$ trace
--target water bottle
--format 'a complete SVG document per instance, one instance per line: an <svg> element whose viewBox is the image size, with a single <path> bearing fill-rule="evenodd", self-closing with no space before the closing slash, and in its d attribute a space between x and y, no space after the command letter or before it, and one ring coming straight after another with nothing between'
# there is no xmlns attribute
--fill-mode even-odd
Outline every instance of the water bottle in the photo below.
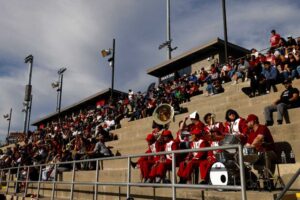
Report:
<svg viewBox="0 0 300 200"><path fill-rule="evenodd" d="M295 163L295 155L291 149L290 154L290 159L291 163Z"/></svg>
<svg viewBox="0 0 300 200"><path fill-rule="evenodd" d="M286 163L286 155L284 151L282 151L281 156L281 161L282 163Z"/></svg>

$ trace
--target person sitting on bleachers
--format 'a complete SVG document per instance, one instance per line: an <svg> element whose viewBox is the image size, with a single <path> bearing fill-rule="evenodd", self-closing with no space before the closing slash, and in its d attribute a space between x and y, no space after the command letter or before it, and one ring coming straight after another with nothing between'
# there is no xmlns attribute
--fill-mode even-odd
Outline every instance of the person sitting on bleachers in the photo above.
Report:
<svg viewBox="0 0 300 200"><path fill-rule="evenodd" d="M266 91L262 91L264 90L259 83L262 79L262 75L261 73L262 69L261 64L257 58L255 58L255 55L252 55L249 63L248 76L248 77L250 80L250 94L246 93L250 96L248 97L253 97L264 93Z"/></svg>
<svg viewBox="0 0 300 200"><path fill-rule="evenodd" d="M257 160L254 164L254 168L258 170L259 174L265 176L263 177L267 179L270 178L274 174L275 168L275 163L276 159L278 159L275 152L274 151L274 141L270 131L267 127L267 126L259 124L259 120L257 116L253 114L249 114L246 120L247 121L247 125L249 128L249 132L247 142L245 145L245 148L253 148L258 152L260 152L258 162ZM263 170L268 169L267 173Z"/></svg>
<svg viewBox="0 0 300 200"><path fill-rule="evenodd" d="M150 175L150 171L152 167L155 163L156 159L158 156L142 156L144 157L140 157L137 162L135 162L131 161L131 166L134 168L138 168L140 169L140 173L141 181L145 183L149 181ZM156 139L153 134L148 134L146 138L146 140L148 144L148 148L145 153L155 153L157 152L156 148L157 142L156 144Z"/></svg>
<svg viewBox="0 0 300 200"><path fill-rule="evenodd" d="M281 38L280 34L276 33L276 30L272 30L271 33L270 40L270 44L271 48L275 49L276 48L278 47L280 38Z"/></svg>
<svg viewBox="0 0 300 200"><path fill-rule="evenodd" d="M202 67L200 71L199 76L198 83L199 81L200 86L203 86L205 82L206 77L208 76L208 72L206 71L204 67Z"/></svg>
<svg viewBox="0 0 300 200"><path fill-rule="evenodd" d="M296 47L297 45L296 41L290 34L288 37L287 35L287 40L286 44L288 51L288 52L292 52Z"/></svg>
<svg viewBox="0 0 300 200"><path fill-rule="evenodd" d="M283 72L284 79L288 79L289 78L293 79L299 76L299 74L297 72L298 66L300 66L300 60L299 53L297 54L293 54L295 53L292 52L288 53L288 58L285 60L284 73Z"/></svg>
<svg viewBox="0 0 300 200"><path fill-rule="evenodd" d="M248 73L249 64L247 60L245 58L241 58L239 63L237 67L237 70L232 77L232 79L233 83L231 84L237 84L239 78L243 80L241 81L247 81Z"/></svg>
<svg viewBox="0 0 300 200"><path fill-rule="evenodd" d="M245 144L247 135L248 129L245 119L240 117L238 113L234 110L232 109L228 109L226 112L225 117L226 121L224 124L224 128L225 126L224 132L227 134L236 136L239 140L240 140L241 144Z"/></svg>
<svg viewBox="0 0 300 200"><path fill-rule="evenodd" d="M214 83L217 81L219 81L219 74L216 67L212 63L210 70L210 72L205 80L205 81L207 84L206 90L207 92L206 96L214 95L215 94L214 91Z"/></svg>
<svg viewBox="0 0 300 200"><path fill-rule="evenodd" d="M161 181L164 183L168 183L171 181L166 179L166 174L167 170L172 170L172 158L173 160L172 154L167 154L159 156L159 161L158 159L154 165L153 165L149 176L150 178L150 182L160 183ZM161 135L164 141L164 151L167 152L177 150L179 149L179 146L176 140L174 140L172 135L171 131L167 130L164 130ZM175 153L175 157L177 156Z"/></svg>
<svg viewBox="0 0 300 200"><path fill-rule="evenodd" d="M266 88L266 90L265 90L267 94L270 93L270 90L272 86L274 92L277 92L276 82L277 80L277 70L275 66L271 65L272 64L268 61L266 61L262 64L264 64L262 71L263 78L259 83L261 86Z"/></svg>
<svg viewBox="0 0 300 200"><path fill-rule="evenodd" d="M180 179L179 183L183 184L191 181L191 175L194 169L200 168L200 171L201 173L207 171L206 169L200 167L200 163L205 160L207 159L207 152L199 151L201 152L192 152L187 155L184 161L180 162L179 169L177 173L177 174L180 178ZM198 149L202 148L209 147L209 145L207 141L203 139L203 134L202 130L197 129L193 129L191 132L194 138L192 142L190 144L190 148L193 149ZM205 175L200 176L204 178Z"/></svg>
<svg viewBox="0 0 300 200"><path fill-rule="evenodd" d="M277 111L277 120L278 124L282 124L283 120L284 117L286 121L286 123L290 123L288 115L288 109L290 108L294 108L300 106L299 99L299 90L296 88L292 87L292 82L289 78L283 82L285 89L280 96L280 98L276 100L273 104L264 108L264 114L267 126L272 126L274 122L272 116L274 111Z"/></svg>
<svg viewBox="0 0 300 200"><path fill-rule="evenodd" d="M204 137L206 141L208 141L210 147L215 147L219 146L219 142L223 139L224 139L225 133L225 128L221 122L217 122L216 123L214 114L210 113L207 113L204 117L204 121L206 125L205 129L205 133ZM200 170L201 168L200 174L202 182L203 183L208 183L209 176L209 170L213 164L217 161L216 157L217 156L215 155L223 151L221 150L215 150L213 151L208 151L207 154L207 159L200 162Z"/></svg>

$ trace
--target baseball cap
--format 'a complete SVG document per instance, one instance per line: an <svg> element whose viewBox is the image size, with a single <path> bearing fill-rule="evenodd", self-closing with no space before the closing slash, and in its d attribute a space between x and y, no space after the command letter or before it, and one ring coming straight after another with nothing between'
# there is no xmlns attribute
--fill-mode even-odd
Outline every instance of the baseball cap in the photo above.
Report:
<svg viewBox="0 0 300 200"><path fill-rule="evenodd" d="M246 120L246 122L254 121L258 121L258 117L257 116L253 114L249 114Z"/></svg>

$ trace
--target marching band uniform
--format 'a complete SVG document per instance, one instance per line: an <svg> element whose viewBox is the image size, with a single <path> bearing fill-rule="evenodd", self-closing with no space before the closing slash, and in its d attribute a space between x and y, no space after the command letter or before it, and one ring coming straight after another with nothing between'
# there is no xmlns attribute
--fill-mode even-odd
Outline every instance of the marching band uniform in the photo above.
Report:
<svg viewBox="0 0 300 200"><path fill-rule="evenodd" d="M160 180L165 180L166 175L166 171L172 169L172 159L173 159L171 154L168 154L159 156L159 161L157 158L156 163L152 168L149 177L151 178L150 179L154 181L154 178L156 178L155 182L158 183L162 181ZM165 142L164 147L164 151L168 152L169 151L179 150L178 149L178 143L175 139L174 141L173 138L171 131L167 130L164 130L162 133L161 138L162 136Z"/></svg>
<svg viewBox="0 0 300 200"><path fill-rule="evenodd" d="M200 167L200 170L201 172L206 170L203 166L199 166L201 162L207 158L207 152L191 152L186 158L186 160L181 162L179 166L179 169L177 174L181 179L181 181L179 182L183 183L188 180L191 180L191 175L193 171L196 167ZM191 142L191 149L197 149L207 147L209 146L208 142L202 139L200 139L201 137L201 131L197 130L195 130L190 133L195 136L195 138L193 142Z"/></svg>
<svg viewBox="0 0 300 200"><path fill-rule="evenodd" d="M247 139L248 127L245 119L241 118L235 110L229 109L226 113L226 121L224 124L225 128L225 132L228 134L230 134L238 136L241 142L241 144L245 144Z"/></svg>
<svg viewBox="0 0 300 200"><path fill-rule="evenodd" d="M204 129L206 135L204 136L209 142L210 147L215 147L219 146L219 141L224 138L225 132L224 134L225 128L221 122L212 123L212 121L208 121L208 116L209 118L213 114L209 113L205 115L204 120L207 124ZM217 160L215 156L217 153L223 151L221 150L215 150L213 151L208 151L207 155L207 159L200 162L200 177L202 181L202 183L206 183L207 182L209 177L208 178L209 171L211 167ZM211 118L209 119L212 120Z"/></svg>
<svg viewBox="0 0 300 200"><path fill-rule="evenodd" d="M153 164L155 164L155 157L157 156L144 156L140 158L139 159L137 162L140 168L141 173L141 177L145 182L149 177L150 171ZM148 134L147 138L146 136L146 140L148 143L148 150L144 153L153 153L157 152L156 149L156 144L157 146L156 140L153 134Z"/></svg>

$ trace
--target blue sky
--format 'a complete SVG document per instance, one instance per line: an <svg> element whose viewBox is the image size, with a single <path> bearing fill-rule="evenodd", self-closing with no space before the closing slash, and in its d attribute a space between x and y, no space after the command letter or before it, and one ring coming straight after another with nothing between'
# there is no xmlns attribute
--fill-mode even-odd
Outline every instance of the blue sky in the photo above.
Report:
<svg viewBox="0 0 300 200"><path fill-rule="evenodd" d="M63 98L62 106L67 106L97 92L109 87L111 82L111 72L106 59L101 58L99 53L101 49L111 47L113 38L116 38L116 53L115 88L126 92L130 87L135 91L145 89L149 83L156 80L146 74L146 69L158 64L166 59L166 50L158 50L159 44L166 40L166 0L160 0L66 0L62 1L56 0L49 1L29 0L24 1L16 0L0 0L0 85L1 89L0 102L0 114L3 115L13 108L12 131L22 130L23 115L21 111L24 94L24 87L28 80L28 66L23 63L25 57L30 54L34 54L34 64L32 81L33 87L33 105L32 116L33 120L55 111L56 103L56 91L51 88L50 83L58 79L56 71L62 67L67 67L64 78ZM300 37L300 29L298 23L300 2L296 0L285 1L275 0L255 0L251 1L241 0L227 0L228 34L229 41L248 48L262 49L268 45L270 30L275 29L283 36L291 35ZM223 38L222 9L220 0L171 0L172 37L174 46L178 46L174 56L217 37ZM0 135L6 135L7 122L1 117L0 122Z"/></svg>

